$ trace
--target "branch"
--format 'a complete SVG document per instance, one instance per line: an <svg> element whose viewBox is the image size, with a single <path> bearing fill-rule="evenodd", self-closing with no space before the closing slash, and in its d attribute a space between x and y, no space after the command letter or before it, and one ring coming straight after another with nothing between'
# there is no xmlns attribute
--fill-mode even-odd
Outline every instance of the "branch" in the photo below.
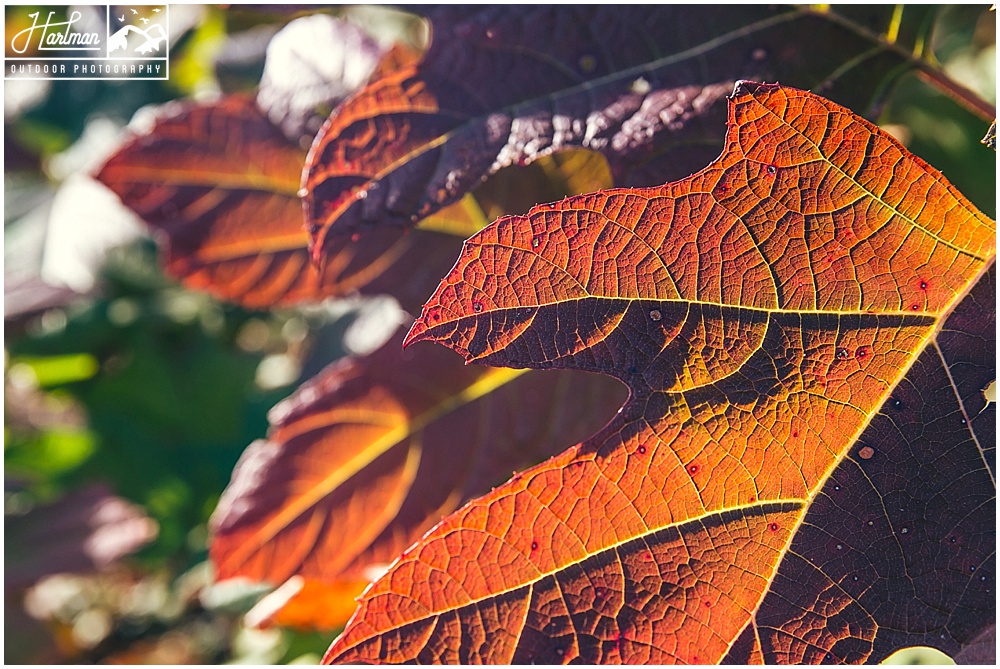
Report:
<svg viewBox="0 0 1000 669"><path fill-rule="evenodd" d="M939 89L965 108L985 121L990 122L996 120L996 110L995 106L984 100L975 93L956 82L941 69L923 60L916 60L918 71L918 76L923 80Z"/></svg>

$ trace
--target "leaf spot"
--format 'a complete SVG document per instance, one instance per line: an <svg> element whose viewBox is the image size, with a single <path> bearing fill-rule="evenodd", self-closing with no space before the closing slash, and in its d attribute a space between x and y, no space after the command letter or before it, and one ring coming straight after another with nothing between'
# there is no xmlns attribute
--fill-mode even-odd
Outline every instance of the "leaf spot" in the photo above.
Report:
<svg viewBox="0 0 1000 669"><path fill-rule="evenodd" d="M533 550L537 550L538 549L538 545L537 541L533 541L531 545L531 549Z"/></svg>
<svg viewBox="0 0 1000 669"><path fill-rule="evenodd" d="M850 357L848 350L844 348L837 349L836 355L838 359L846 359Z"/></svg>
<svg viewBox="0 0 1000 669"><path fill-rule="evenodd" d="M769 529L773 532L777 531L779 529L779 525L775 522L771 522L769 525Z"/></svg>
<svg viewBox="0 0 1000 669"><path fill-rule="evenodd" d="M695 474L699 471L699 467L695 464L691 464L688 468L688 470L691 474Z"/></svg>
<svg viewBox="0 0 1000 669"><path fill-rule="evenodd" d="M532 239L532 247L536 248L540 245L540 241L537 237Z"/></svg>
<svg viewBox="0 0 1000 669"><path fill-rule="evenodd" d="M874 455L875 452L873 448L869 446L863 446L859 451L859 455L862 459L867 460L871 459Z"/></svg>
<svg viewBox="0 0 1000 669"><path fill-rule="evenodd" d="M901 530L901 534L908 534L908 528L904 527Z"/></svg>
<svg viewBox="0 0 1000 669"><path fill-rule="evenodd" d="M921 290L926 291L928 287L928 285L927 281L923 280L921 280L919 285Z"/></svg>
<svg viewBox="0 0 1000 669"><path fill-rule="evenodd" d="M652 321L660 321L662 317L661 311L654 309L649 312L649 315Z"/></svg>
<svg viewBox="0 0 1000 669"><path fill-rule="evenodd" d="M474 302L473 303L473 310L478 313L483 311L483 305L480 301L476 301Z"/></svg>
<svg viewBox="0 0 1000 669"><path fill-rule="evenodd" d="M868 352L866 347L860 347L856 349L855 356L858 359L863 359L867 356Z"/></svg>
<svg viewBox="0 0 1000 669"><path fill-rule="evenodd" d="M775 175L777 171L777 169L775 165L768 165L767 167L767 171L769 175Z"/></svg>
<svg viewBox="0 0 1000 669"><path fill-rule="evenodd" d="M640 445L637 450L639 454L645 454L646 450L646 448L644 445Z"/></svg>

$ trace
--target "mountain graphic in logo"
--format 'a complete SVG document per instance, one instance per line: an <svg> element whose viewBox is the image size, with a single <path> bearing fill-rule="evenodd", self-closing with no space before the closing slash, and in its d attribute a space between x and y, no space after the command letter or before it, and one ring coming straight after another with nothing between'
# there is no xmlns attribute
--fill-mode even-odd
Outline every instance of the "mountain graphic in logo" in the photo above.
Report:
<svg viewBox="0 0 1000 669"><path fill-rule="evenodd" d="M135 9L112 18L112 24L116 21L123 26L108 38L108 56L120 51L123 55L131 53L147 55L159 52L163 43L167 41L167 31L159 24L161 9L157 7L152 9L150 13L152 17L143 16ZM142 22L142 27L137 23ZM144 10L150 9L144 6Z"/></svg>

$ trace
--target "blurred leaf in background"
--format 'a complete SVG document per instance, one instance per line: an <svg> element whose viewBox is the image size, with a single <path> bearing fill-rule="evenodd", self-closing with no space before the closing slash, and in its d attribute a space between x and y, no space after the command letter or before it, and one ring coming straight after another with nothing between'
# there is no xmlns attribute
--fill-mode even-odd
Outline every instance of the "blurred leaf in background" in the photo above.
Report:
<svg viewBox="0 0 1000 669"><path fill-rule="evenodd" d="M140 123L150 107L184 97L253 90L262 76L268 42L296 14L279 8L171 6L171 81L49 81L5 82L5 411L6 645L6 661L218 662L233 659L273 662L322 652L328 640L278 630L245 630L240 620L265 590L256 587L234 607L202 597L212 580L205 553L206 523L244 447L266 433L266 411L294 387L304 367L319 368L343 354L342 339L356 313L368 303L353 302L277 312L254 312L178 288L158 271L155 246L143 238L144 226L90 175L118 145L130 120ZM414 29L419 21L394 11L383 35L364 38L389 42ZM379 25L378 13L365 8L355 24ZM7 13L8 22L24 21L29 9ZM125 566L117 558L135 553Z"/></svg>

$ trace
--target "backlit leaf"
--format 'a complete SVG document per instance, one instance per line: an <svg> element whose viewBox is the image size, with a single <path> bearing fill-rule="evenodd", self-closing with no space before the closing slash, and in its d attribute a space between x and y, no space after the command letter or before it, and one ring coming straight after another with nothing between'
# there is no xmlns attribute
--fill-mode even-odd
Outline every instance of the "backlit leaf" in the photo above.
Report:
<svg viewBox="0 0 1000 669"><path fill-rule="evenodd" d="M304 179L306 217L312 231L314 260L336 251L352 233L373 227L409 226L463 195L495 170L577 146L601 152L608 158L619 185L652 185L689 174L716 156L723 136L724 98L737 78L752 78L823 90L828 96L855 109L869 110L891 75L904 71L913 58L907 46L921 42L928 9L909 7L895 18L892 6L820 11L799 7L597 6L565 6L438 8L431 10L432 44L421 62L388 69L334 111L312 146ZM890 31L891 41L879 36Z"/></svg>
<svg viewBox="0 0 1000 669"><path fill-rule="evenodd" d="M331 583L294 576L272 592L265 596L245 615L244 622L251 628L267 628L275 625L307 631L312 630L330 631L342 629L356 607L356 598L365 588L367 581L352 581Z"/></svg>
<svg viewBox="0 0 1000 669"><path fill-rule="evenodd" d="M404 236L397 231L371 231L327 257L321 270L309 263L301 203L296 193L305 155L262 115L251 100L231 96L213 104L177 103L163 112L150 130L133 138L103 165L98 178L113 190L157 232L164 246L165 270L188 286L252 307L265 307L319 300L361 289L374 294L391 288L404 305L419 304L458 254L460 237L421 229ZM460 202L457 209L442 213L443 219L465 216Z"/></svg>
<svg viewBox="0 0 1000 669"><path fill-rule="evenodd" d="M874 126L832 103L800 90L742 82L729 102L729 129L723 156L695 175L657 188L609 190L536 207L527 216L504 218L472 237L408 335L408 342L429 339L445 343L468 359L515 367L562 367L604 372L626 381L632 394L620 412L600 433L458 510L407 551L363 595L359 610L325 659L343 662L451 661L455 662L716 663L877 662L902 646L927 645L954 656L995 620L995 409L983 392L995 378L995 227L939 174Z"/></svg>
<svg viewBox="0 0 1000 669"><path fill-rule="evenodd" d="M446 514L505 480L513 469L529 466L564 449L567 439L581 439L600 427L625 398L624 388L612 379L570 371L528 373L466 365L449 351L427 344L403 353L397 336L373 355L337 362L273 410L270 438L252 444L241 459L213 517L210 554L220 580L241 576L277 584L295 575L331 583L353 580L369 581L371 568L387 564Z"/></svg>

